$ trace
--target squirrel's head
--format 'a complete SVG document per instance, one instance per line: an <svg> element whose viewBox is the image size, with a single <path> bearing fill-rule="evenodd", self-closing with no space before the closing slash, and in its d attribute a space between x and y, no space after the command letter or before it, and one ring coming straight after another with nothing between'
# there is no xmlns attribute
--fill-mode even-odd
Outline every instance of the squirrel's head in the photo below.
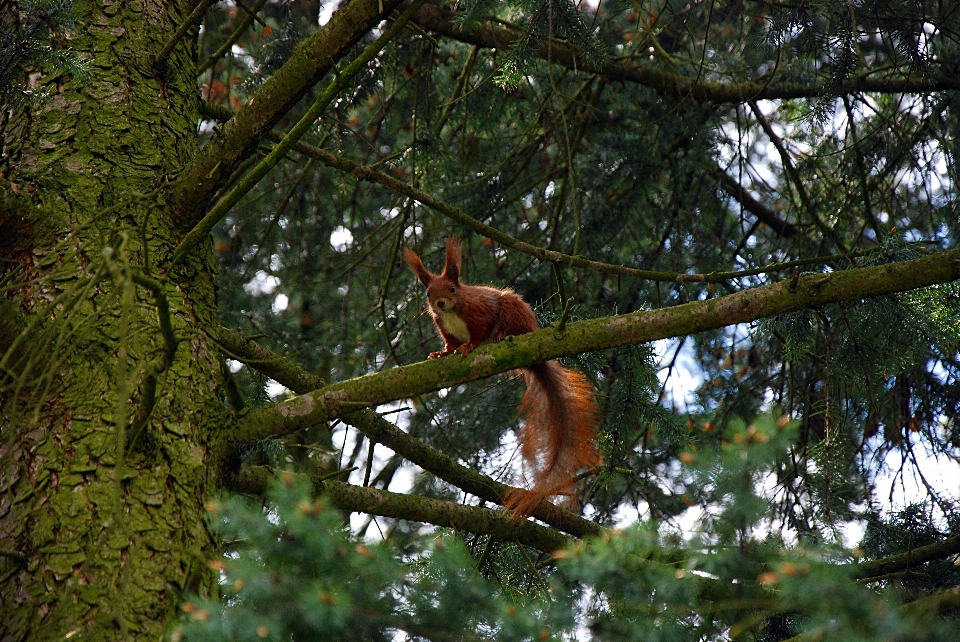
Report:
<svg viewBox="0 0 960 642"><path fill-rule="evenodd" d="M405 249L403 255L404 260L422 284L426 287L429 305L434 312L439 313L450 311L456 304L457 291L460 286L459 277L461 262L461 242L455 237L450 237L447 243L446 249L444 270L440 275L434 274L425 268L419 256L410 248Z"/></svg>

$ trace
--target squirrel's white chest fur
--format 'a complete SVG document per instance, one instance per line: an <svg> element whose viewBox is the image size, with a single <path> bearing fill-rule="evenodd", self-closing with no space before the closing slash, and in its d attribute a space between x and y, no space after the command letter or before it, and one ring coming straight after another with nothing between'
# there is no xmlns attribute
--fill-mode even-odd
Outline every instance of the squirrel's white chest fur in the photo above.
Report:
<svg viewBox="0 0 960 642"><path fill-rule="evenodd" d="M470 342L470 334L466 322L458 315L453 312L437 312L437 317L444 330L460 341L465 344Z"/></svg>

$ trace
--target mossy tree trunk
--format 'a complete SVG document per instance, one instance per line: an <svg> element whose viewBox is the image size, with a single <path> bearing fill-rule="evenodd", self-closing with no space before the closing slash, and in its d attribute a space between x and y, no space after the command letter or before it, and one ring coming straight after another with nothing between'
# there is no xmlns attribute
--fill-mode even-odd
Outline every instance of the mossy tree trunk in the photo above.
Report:
<svg viewBox="0 0 960 642"><path fill-rule="evenodd" d="M49 95L37 103L13 110L3 124L2 191L10 195L5 230L14 222L18 237L3 244L7 325L22 330L6 369L19 383L3 387L0 518L0 638L6 640L158 640L175 611L182 591L215 591L215 575L205 566L216 544L206 528L204 502L216 491L223 453L217 443L230 416L222 400L221 354L206 332L216 324L215 266L209 248L193 252L167 280L153 279L182 234L164 204L166 187L197 153L198 92L195 80L195 32L179 40L161 74L154 70L156 57L194 7L188 2L77 3L78 27L68 45L91 62L92 80L80 83L67 74L40 75L35 88Z"/></svg>

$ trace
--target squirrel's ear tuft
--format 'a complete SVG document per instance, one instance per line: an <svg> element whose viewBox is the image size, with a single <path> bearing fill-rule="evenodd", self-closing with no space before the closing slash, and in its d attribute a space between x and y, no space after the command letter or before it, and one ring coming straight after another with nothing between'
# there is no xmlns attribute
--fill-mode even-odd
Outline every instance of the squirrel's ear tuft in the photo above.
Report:
<svg viewBox="0 0 960 642"><path fill-rule="evenodd" d="M425 287L429 286L430 281L434 278L434 275L426 269L418 255L411 248L405 248L403 254L403 259L420 281Z"/></svg>
<svg viewBox="0 0 960 642"><path fill-rule="evenodd" d="M458 282L461 265L461 243L458 238L451 236L448 241L446 247L446 256L443 276L454 282Z"/></svg>

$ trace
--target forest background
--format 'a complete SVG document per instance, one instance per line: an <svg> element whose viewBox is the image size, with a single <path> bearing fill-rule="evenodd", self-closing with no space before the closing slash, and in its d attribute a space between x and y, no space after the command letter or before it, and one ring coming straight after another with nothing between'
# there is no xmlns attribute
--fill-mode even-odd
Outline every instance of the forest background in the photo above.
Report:
<svg viewBox="0 0 960 642"><path fill-rule="evenodd" d="M0 2L0 284L0 639L270 639L953 640L960 597L960 523L953 493L937 490L937 467L956 468L960 434L960 256L956 202L960 10L954 3L917 1L622 0L578 5L566 0L466 1L202 2ZM555 357L587 374L600 403L602 466L583 472L573 511L543 503L527 521L499 508L511 486L525 485L515 448L520 387L514 368ZM399 258L411 246L437 272L450 235L464 240L464 281L513 288L534 306L544 330L458 356L424 361L440 345L421 288ZM668 394L681 355L695 360L699 385L682 403ZM890 480L916 479L924 492L907 506L886 492ZM862 541L844 541L850 523L865 529ZM657 355L653 342L673 338L670 351Z"/></svg>

